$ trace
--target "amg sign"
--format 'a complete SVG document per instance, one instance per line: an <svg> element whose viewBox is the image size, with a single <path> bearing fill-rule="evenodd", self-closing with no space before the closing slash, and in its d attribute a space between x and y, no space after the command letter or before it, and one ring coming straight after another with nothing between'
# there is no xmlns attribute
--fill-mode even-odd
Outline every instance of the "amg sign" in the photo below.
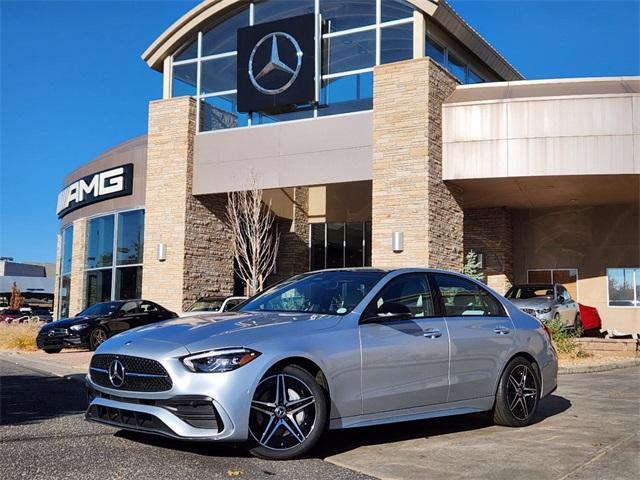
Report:
<svg viewBox="0 0 640 480"><path fill-rule="evenodd" d="M129 195L132 193L133 180L133 164L128 164L86 176L72 183L64 188L58 195L57 208L58 219L74 210L98 202L118 197Z"/></svg>

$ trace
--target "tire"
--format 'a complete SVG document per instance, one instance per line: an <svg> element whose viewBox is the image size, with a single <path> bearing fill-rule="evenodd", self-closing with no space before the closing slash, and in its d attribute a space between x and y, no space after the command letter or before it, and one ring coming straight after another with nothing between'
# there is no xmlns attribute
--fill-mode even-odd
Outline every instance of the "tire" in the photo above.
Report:
<svg viewBox="0 0 640 480"><path fill-rule="evenodd" d="M326 392L308 371L296 365L290 365L277 372L266 375L259 384L253 396L249 418L249 452L256 457L272 460L287 460L302 456L315 446L325 430L327 419L327 407ZM278 396L280 391L285 391L285 397Z"/></svg>
<svg viewBox="0 0 640 480"><path fill-rule="evenodd" d="M44 349L44 351L48 354L56 354L61 352L62 348L55 348L53 349Z"/></svg>
<svg viewBox="0 0 640 480"><path fill-rule="evenodd" d="M89 336L89 347L91 351L95 351L108 337L107 333L105 329L101 327L95 327L91 332Z"/></svg>
<svg viewBox="0 0 640 480"><path fill-rule="evenodd" d="M578 312L575 317L573 328L574 332L575 333L577 337L581 337L584 330L583 325L581 319L580 313Z"/></svg>
<svg viewBox="0 0 640 480"><path fill-rule="evenodd" d="M556 312L553 318L554 322L560 322L561 320L560 314Z"/></svg>
<svg viewBox="0 0 640 480"><path fill-rule="evenodd" d="M531 362L522 357L516 357L509 362L502 375L498 386L493 414L493 420L495 424L512 427L522 427L531 424L535 416L540 399L540 381L537 373Z"/></svg>

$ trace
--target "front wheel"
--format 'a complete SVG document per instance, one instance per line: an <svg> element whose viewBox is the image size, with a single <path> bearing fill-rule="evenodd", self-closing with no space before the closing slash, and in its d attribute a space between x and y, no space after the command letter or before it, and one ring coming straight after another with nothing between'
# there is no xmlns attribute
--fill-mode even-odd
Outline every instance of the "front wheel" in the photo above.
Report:
<svg viewBox="0 0 640 480"><path fill-rule="evenodd" d="M311 449L316 444L323 433L327 417L327 404L324 390L309 372L299 366L287 366L279 372L268 375L258 384L252 401L249 422L249 449L251 454L264 459L283 460L299 457Z"/></svg>
<svg viewBox="0 0 640 480"><path fill-rule="evenodd" d="M107 340L107 334L105 330L101 327L97 327L91 331L89 338L89 347L91 351L95 351L103 342Z"/></svg>
<svg viewBox="0 0 640 480"><path fill-rule="evenodd" d="M537 374L531 362L521 357L516 357L508 364L503 373L498 386L493 414L494 423L501 425L513 427L521 427L531 424L535 415L538 406L540 394L540 382Z"/></svg>

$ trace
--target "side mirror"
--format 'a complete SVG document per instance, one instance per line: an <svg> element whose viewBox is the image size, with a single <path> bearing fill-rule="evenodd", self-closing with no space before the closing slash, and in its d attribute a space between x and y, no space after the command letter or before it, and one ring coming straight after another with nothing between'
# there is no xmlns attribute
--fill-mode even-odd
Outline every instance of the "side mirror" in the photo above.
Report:
<svg viewBox="0 0 640 480"><path fill-rule="evenodd" d="M558 295L557 298L557 302L561 304L563 304L565 300L563 296L562 295Z"/></svg>
<svg viewBox="0 0 640 480"><path fill-rule="evenodd" d="M391 320L404 320L411 319L413 316L409 308L402 304L390 302L386 302L375 312L370 312L371 314L366 315L361 323L374 323L383 322Z"/></svg>
<svg viewBox="0 0 640 480"><path fill-rule="evenodd" d="M412 318L412 313L378 313L377 315L364 318L361 322L361 324L374 323L379 323L389 321L408 320Z"/></svg>

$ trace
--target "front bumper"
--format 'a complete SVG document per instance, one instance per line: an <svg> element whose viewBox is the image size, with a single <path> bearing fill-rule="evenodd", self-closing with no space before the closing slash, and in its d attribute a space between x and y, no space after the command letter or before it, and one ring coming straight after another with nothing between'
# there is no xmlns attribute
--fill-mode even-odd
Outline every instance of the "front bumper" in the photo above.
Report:
<svg viewBox="0 0 640 480"><path fill-rule="evenodd" d="M233 441L241 442L247 440L250 405L250 401L257 379L261 378L262 370L257 359L235 371L210 374L189 372L177 358L165 358L161 363L171 378L173 384L169 390L153 392L129 391L105 387L94 382L88 374L85 380L89 399L89 406L85 415L85 419L124 429L151 433L179 439L211 441ZM198 403L201 407L200 412L192 411L193 417L184 416L184 410L190 408L191 401Z"/></svg>
<svg viewBox="0 0 640 480"><path fill-rule="evenodd" d="M84 347L89 345L86 337L79 334L74 334L54 335L50 336L47 334L39 334L36 339L37 349L44 349L65 348Z"/></svg>

